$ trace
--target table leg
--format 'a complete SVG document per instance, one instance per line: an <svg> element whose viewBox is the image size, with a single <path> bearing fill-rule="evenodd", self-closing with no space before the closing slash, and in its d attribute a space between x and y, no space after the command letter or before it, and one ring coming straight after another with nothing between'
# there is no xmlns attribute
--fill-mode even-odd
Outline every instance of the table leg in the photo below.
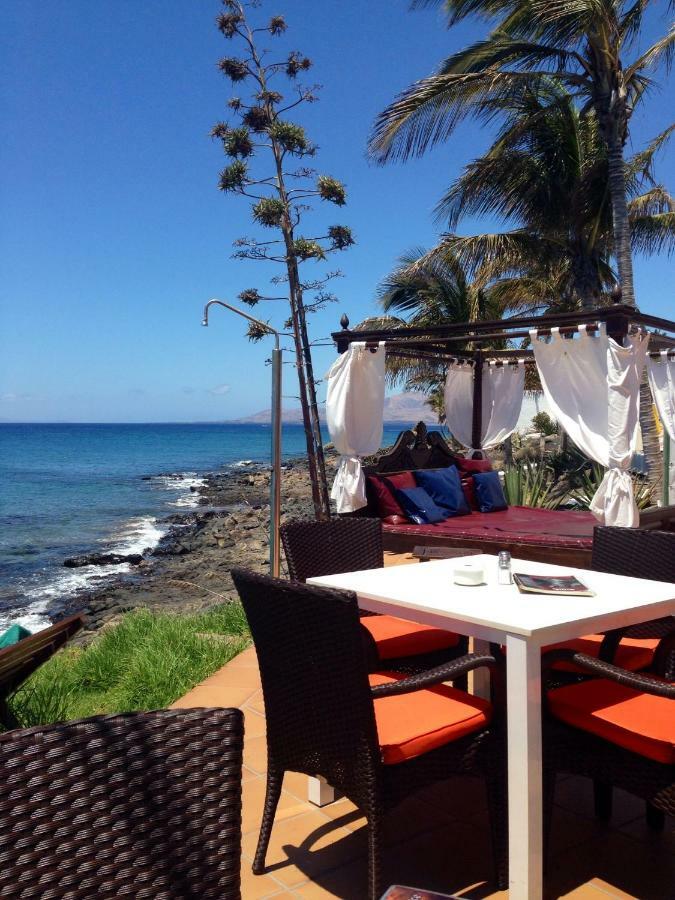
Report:
<svg viewBox="0 0 675 900"><path fill-rule="evenodd" d="M308 785L308 801L313 804L322 807L336 801L342 797L342 794L331 786L322 776L308 776L307 787Z"/></svg>
<svg viewBox="0 0 675 900"><path fill-rule="evenodd" d="M489 700L491 699L491 681L490 672L485 666L472 671L469 675L469 688L471 693L482 698ZM483 639L475 638L470 638L470 651L477 653L490 653L490 646L489 642Z"/></svg>
<svg viewBox="0 0 675 900"><path fill-rule="evenodd" d="M507 707L509 818L509 900L541 900L543 889L542 745L541 703L541 652L539 646L518 635L507 635Z"/></svg>

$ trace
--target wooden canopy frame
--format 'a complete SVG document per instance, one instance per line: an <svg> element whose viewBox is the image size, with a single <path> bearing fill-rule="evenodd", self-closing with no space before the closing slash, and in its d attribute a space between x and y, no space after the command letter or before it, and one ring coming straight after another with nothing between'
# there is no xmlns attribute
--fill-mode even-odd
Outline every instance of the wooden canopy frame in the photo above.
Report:
<svg viewBox="0 0 675 900"><path fill-rule="evenodd" d="M571 312L516 317L485 321L475 321L428 327L405 326L397 328L350 329L348 316L343 315L340 321L341 330L331 334L339 353L344 353L353 342L373 343L373 350L379 342L385 341L387 354L401 358L420 359L443 364L455 358L470 361L474 370L473 389L472 444L474 448L481 448L482 416L482 383L483 361L494 360L498 365L520 360L534 363L533 350L522 348L510 348L499 350L484 345L497 341L508 342L529 337L530 329L536 329L540 335L550 334L552 328L558 328L560 333L573 335L583 323L591 332L604 323L608 334L620 343L633 326L650 330L650 343L657 349L650 351L650 356L658 356L661 349L675 356L675 322L640 312L637 308L619 303L608 306ZM471 349L467 350L461 345L469 345Z"/></svg>

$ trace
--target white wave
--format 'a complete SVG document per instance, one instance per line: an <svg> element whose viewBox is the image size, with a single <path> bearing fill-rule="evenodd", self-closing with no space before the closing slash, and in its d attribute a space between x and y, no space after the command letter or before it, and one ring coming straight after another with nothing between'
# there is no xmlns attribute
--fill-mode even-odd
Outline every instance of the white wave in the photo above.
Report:
<svg viewBox="0 0 675 900"><path fill-rule="evenodd" d="M205 477L199 476L195 473L187 472L181 474L158 476L152 481L166 491L178 492L182 495L169 502L169 506L181 508L192 508L199 505L199 491L206 483Z"/></svg>
<svg viewBox="0 0 675 900"><path fill-rule="evenodd" d="M155 516L148 516L134 518L127 521L121 529L112 536L112 544L110 538L105 539L105 543L109 545L107 552L123 554L141 553L148 548L154 548L166 533L168 528L159 524ZM106 572L115 567L105 566Z"/></svg>
<svg viewBox="0 0 675 900"><path fill-rule="evenodd" d="M254 461L250 459L245 460L240 460L232 464L232 467L247 467L253 465Z"/></svg>

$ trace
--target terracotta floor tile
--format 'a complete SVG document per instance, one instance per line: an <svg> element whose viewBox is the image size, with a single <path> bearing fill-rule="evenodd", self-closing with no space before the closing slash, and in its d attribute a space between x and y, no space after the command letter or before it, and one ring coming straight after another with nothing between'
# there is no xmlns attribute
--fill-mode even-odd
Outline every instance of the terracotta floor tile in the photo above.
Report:
<svg viewBox="0 0 675 900"><path fill-rule="evenodd" d="M336 827L335 823L316 810L274 823L267 858L268 874L289 887L302 884L309 879L314 880L319 873L331 870L357 857L364 849L360 837L344 828ZM258 837L257 830L243 837L243 850L247 856L252 857Z"/></svg>
<svg viewBox="0 0 675 900"><path fill-rule="evenodd" d="M209 685L202 683L171 705L171 708L216 707L241 707L248 701L253 690L249 687L230 685Z"/></svg>
<svg viewBox="0 0 675 900"><path fill-rule="evenodd" d="M245 737L243 756L244 764L251 769L259 773L266 773L267 761L267 743L265 735L257 737Z"/></svg>
<svg viewBox="0 0 675 900"><path fill-rule="evenodd" d="M572 777L557 783L555 798L555 803L578 814L591 818L595 818L593 803L593 788L591 779L577 777ZM611 823L615 827L633 820L644 812L644 802L620 789L614 789L613 813Z"/></svg>
<svg viewBox="0 0 675 900"><path fill-rule="evenodd" d="M266 789L266 778L262 777L251 779L243 784L242 797L243 808L242 813L242 833L245 834L253 830L258 833L261 821ZM282 791L277 810L275 822L279 822L291 816L300 814L308 811L308 804L304 803L289 793Z"/></svg>
<svg viewBox="0 0 675 900"><path fill-rule="evenodd" d="M245 718L245 727L244 732L246 738L254 738L266 735L266 722L265 718L251 709L248 705L244 705L243 709Z"/></svg>
<svg viewBox="0 0 675 900"><path fill-rule="evenodd" d="M675 859L670 852L662 853L609 828L602 838L580 844L553 858L549 874L550 888L558 891L557 896L562 896L583 885L590 883L597 889L603 883L606 893L614 892L617 897L633 897L639 900L671 900L675 894Z"/></svg>
<svg viewBox="0 0 675 900"><path fill-rule="evenodd" d="M228 664L228 666L233 668L244 667L251 667L258 668L257 654L253 645L252 645L232 659Z"/></svg>
<svg viewBox="0 0 675 900"><path fill-rule="evenodd" d="M262 698L262 694L258 691L258 696L254 695L249 698L247 704L253 710L264 716L265 714L265 709L264 702Z"/></svg>
<svg viewBox="0 0 675 900"><path fill-rule="evenodd" d="M242 859L241 880L241 893L243 900L262 900L267 897L278 896L284 889L277 881L266 875L257 876L252 873L250 860Z"/></svg>

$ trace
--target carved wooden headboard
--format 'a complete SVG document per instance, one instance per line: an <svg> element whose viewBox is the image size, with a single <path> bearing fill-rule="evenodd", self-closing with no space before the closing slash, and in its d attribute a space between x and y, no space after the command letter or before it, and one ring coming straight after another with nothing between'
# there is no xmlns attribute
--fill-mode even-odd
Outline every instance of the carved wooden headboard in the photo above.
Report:
<svg viewBox="0 0 675 900"><path fill-rule="evenodd" d="M411 430L407 430L400 433L392 450L388 453L382 455L371 465L366 464L363 468L366 475L389 473L417 469L439 468L451 465L455 459L454 455L440 433L436 431L428 431L426 425L421 421Z"/></svg>

